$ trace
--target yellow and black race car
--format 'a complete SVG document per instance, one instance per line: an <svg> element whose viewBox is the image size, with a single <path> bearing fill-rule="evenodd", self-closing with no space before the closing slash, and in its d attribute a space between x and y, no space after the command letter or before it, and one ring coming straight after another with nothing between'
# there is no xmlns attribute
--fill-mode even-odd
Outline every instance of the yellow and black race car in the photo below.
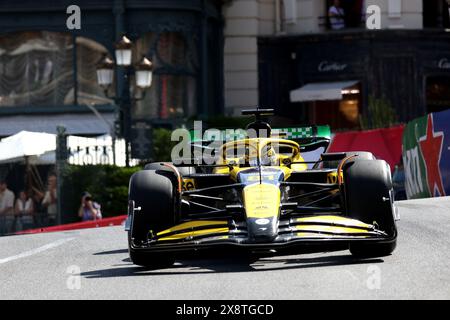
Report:
<svg viewBox="0 0 450 320"><path fill-rule="evenodd" d="M323 153L318 161L309 162L304 160L303 154L328 145L330 136L329 128L316 126L297 128L273 129L260 117L270 114L272 110L244 110L245 115L256 115L256 121L248 125L247 132L254 129L256 136L225 142L214 155L215 163L207 165L200 162L196 164L151 163L131 177L129 188L129 204L127 226L130 257L134 264L152 267L170 266L180 254L204 250L232 250L254 254L280 254L350 249L354 256L383 256L391 254L395 250L397 236L396 219L390 168L384 160L377 160L369 152ZM191 146L205 147L204 141L192 141ZM262 138L261 131L270 133Z"/></svg>

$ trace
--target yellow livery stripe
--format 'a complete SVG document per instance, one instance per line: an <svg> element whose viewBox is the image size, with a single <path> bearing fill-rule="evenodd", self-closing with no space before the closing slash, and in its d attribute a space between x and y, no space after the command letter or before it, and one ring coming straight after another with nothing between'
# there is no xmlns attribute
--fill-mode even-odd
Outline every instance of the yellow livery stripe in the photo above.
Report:
<svg viewBox="0 0 450 320"><path fill-rule="evenodd" d="M295 222L315 223L324 223L333 224L333 223L345 226L346 227L355 227L371 229L374 227L370 225L354 219L350 219L345 217L335 216L330 216L332 215L329 216L319 216L315 217L297 218Z"/></svg>
<svg viewBox="0 0 450 320"><path fill-rule="evenodd" d="M165 237L159 238L158 241L179 240L181 240L189 237L193 237L210 234L224 233L228 233L229 232L229 228L213 228L215 229L210 229L193 231L177 234L172 235Z"/></svg>
<svg viewBox="0 0 450 320"><path fill-rule="evenodd" d="M157 236L162 236L162 235L182 230L200 227L204 227L209 226L213 227L219 225L225 225L229 223L226 221L188 221L190 222L186 222L165 230L158 233Z"/></svg>
<svg viewBox="0 0 450 320"><path fill-rule="evenodd" d="M326 232L338 234L342 233L344 234L359 233L368 233L369 231L361 229L352 228L346 227L331 226L313 225L299 225L295 227L298 230L311 231L322 232Z"/></svg>
<svg viewBox="0 0 450 320"><path fill-rule="evenodd" d="M341 238L346 239L350 237L347 235L344 236L338 235L323 234L304 232L300 232L296 234L297 237L306 238L339 238L337 239ZM358 238L368 238L369 236L370 235L364 236L366 235L358 235Z"/></svg>

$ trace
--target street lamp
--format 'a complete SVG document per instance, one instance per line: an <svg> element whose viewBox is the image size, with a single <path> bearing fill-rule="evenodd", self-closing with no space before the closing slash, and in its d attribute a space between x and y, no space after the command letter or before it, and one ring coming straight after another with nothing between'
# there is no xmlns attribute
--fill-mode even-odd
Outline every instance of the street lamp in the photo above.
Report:
<svg viewBox="0 0 450 320"><path fill-rule="evenodd" d="M99 85L105 90L107 90L111 85L113 81L114 69L114 65L115 67L114 61L105 54L102 58L97 65L97 80Z"/></svg>
<svg viewBox="0 0 450 320"><path fill-rule="evenodd" d="M117 65L122 66L129 66L131 65L132 57L132 43L124 34L119 41L115 44L115 53L117 64Z"/></svg>
<svg viewBox="0 0 450 320"><path fill-rule="evenodd" d="M113 99L119 107L121 115L121 119L123 126L123 134L126 144L126 165L129 166L129 148L131 125L131 106L133 102L144 99L145 95L145 89L149 89L152 83L153 65L151 61L143 55L141 59L134 67L131 67L132 63L132 43L124 34L115 45L115 51L116 63L105 54L97 65L97 79L98 83L103 89L107 97ZM115 67L117 66L125 68L125 72L117 73L123 75L122 84L123 91L119 92L119 96L111 97L109 94L109 89L113 82ZM133 71L134 73L136 86L142 93L140 97L136 97L131 93L130 78Z"/></svg>
<svg viewBox="0 0 450 320"><path fill-rule="evenodd" d="M152 80L153 66L152 62L144 56L142 56L142 57L138 64L136 65L135 70L136 86L140 88L141 89L145 89L150 87L152 83Z"/></svg>

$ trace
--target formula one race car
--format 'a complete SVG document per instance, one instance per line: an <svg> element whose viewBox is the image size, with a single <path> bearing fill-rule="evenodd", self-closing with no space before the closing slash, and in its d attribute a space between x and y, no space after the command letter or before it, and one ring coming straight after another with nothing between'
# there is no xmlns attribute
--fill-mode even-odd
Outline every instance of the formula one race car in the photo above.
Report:
<svg viewBox="0 0 450 320"><path fill-rule="evenodd" d="M169 267L179 255L203 250L245 252L252 255L305 253L349 249L352 254L359 257L379 257L391 254L396 247L397 227L390 167L384 160L377 160L369 152L322 153L319 160L311 162L305 161L302 155L320 148L326 149L330 141L330 131L328 126L315 126L296 128L273 129L261 119L274 110L245 110L244 115L255 115L257 119L246 128L256 132L256 136L239 138L237 134L219 147L213 164L205 164L200 161L176 165L172 163L151 163L131 177L129 188L129 204L127 226L130 258L135 264L150 267ZM208 148L204 137L190 140L190 148ZM269 133L264 137L257 132Z"/></svg>

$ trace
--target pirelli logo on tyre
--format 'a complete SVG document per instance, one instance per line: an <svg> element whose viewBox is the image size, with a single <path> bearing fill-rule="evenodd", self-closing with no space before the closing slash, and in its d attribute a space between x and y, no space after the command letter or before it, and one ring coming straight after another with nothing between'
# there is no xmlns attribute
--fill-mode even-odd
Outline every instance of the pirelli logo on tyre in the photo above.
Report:
<svg viewBox="0 0 450 320"><path fill-rule="evenodd" d="M195 183L194 179L184 179L183 178L182 187L184 191L188 191L196 189L195 184Z"/></svg>

